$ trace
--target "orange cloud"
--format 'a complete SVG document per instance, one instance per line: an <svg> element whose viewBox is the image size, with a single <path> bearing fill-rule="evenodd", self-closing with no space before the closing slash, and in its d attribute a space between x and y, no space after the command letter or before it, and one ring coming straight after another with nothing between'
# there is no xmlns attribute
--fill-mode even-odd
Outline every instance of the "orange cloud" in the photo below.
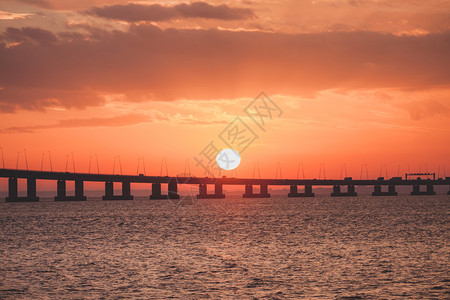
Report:
<svg viewBox="0 0 450 300"><path fill-rule="evenodd" d="M407 104L406 108L409 112L413 120L420 120L437 116L443 116L447 117L450 116L450 108L446 105L438 101L433 99L428 99L430 100L413 101Z"/></svg>
<svg viewBox="0 0 450 300"><path fill-rule="evenodd" d="M125 5L118 4L114 5L99 7L94 7L87 11L87 13L101 17L131 22L144 21L163 21L186 18L202 18L228 20L237 20L246 19L254 17L253 10L241 8L233 8L224 4L217 6L211 5L205 2L194 2L189 4L183 3L171 6L167 6L156 4L147 5L130 3Z"/></svg>
<svg viewBox="0 0 450 300"><path fill-rule="evenodd" d="M10 127L0 131L0 133L35 132L33 131L43 129L64 128L69 128L92 127L117 127L133 125L143 123L151 122L153 120L148 116L140 114L130 114L128 115L124 115L112 117L98 117L88 118L72 119L60 120L58 123L50 125L20 126Z"/></svg>
<svg viewBox="0 0 450 300"><path fill-rule="evenodd" d="M12 20L21 19L28 18L26 17L33 15L29 13L16 13L1 11L0 9L0 20Z"/></svg>
<svg viewBox="0 0 450 300"><path fill-rule="evenodd" d="M98 95L104 93L122 93L131 101L154 100L235 98L253 96L263 89L269 93L300 95L330 88L354 89L369 88L384 88L417 89L447 86L450 81L450 61L446 58L450 52L449 32L419 36L399 36L369 32L302 34L293 35L274 33L248 32L234 32L215 30L163 30L151 25L132 25L129 31L96 31L81 38L64 39L49 32L34 28L8 29L2 36L4 42L24 40L22 44L9 48L4 43L0 45L0 53L2 68L0 75L0 104L4 111L10 111L16 108L41 109L56 104L68 107L83 107L103 104L103 99Z"/></svg>

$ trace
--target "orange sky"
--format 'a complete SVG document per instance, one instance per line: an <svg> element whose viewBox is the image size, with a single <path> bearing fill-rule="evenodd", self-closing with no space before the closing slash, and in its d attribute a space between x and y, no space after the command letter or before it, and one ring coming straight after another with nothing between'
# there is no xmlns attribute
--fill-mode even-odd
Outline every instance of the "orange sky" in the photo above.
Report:
<svg viewBox="0 0 450 300"><path fill-rule="evenodd" d="M0 2L0 142L7 168L16 168L17 151L22 151L18 168L25 168L23 149L27 152L29 168L40 170L42 153L51 152L54 169L64 171L67 154L74 152L76 171L88 172L90 156L97 154L101 172L112 173L114 157L120 156L124 173L136 174L138 157L144 157L148 174L160 175L161 160L166 157L170 176L184 172L185 161L189 160L192 174L203 176L202 168L195 166L194 158L239 115L259 136L242 154L242 161L236 172L241 177L252 177L255 163L259 163L262 177L274 177L277 163L281 165L284 178L296 178L298 163L303 162L306 177L318 177L320 163L325 164L327 178L340 178L342 163L346 164L348 175L359 179L362 164L367 164L370 178L379 176L380 166L386 164L390 177L406 171L441 171L444 164L450 174L450 7L449 1L318 0L314 1L216 1L194 2L162 1L105 1L8 0ZM263 132L245 114L244 109L263 90L284 113L268 121ZM3 181L0 190L7 187Z"/></svg>

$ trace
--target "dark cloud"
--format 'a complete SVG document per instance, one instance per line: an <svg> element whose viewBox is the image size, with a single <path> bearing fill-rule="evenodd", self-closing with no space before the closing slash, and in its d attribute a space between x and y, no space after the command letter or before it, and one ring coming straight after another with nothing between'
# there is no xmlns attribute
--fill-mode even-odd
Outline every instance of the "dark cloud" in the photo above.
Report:
<svg viewBox="0 0 450 300"><path fill-rule="evenodd" d="M45 0L17 0L18 2L27 3L25 4L30 4L45 8L50 8L51 6L49 2Z"/></svg>
<svg viewBox="0 0 450 300"><path fill-rule="evenodd" d="M24 80L28 76L26 86L19 84L20 88L13 85L0 90L0 112L14 112L17 107L28 110L43 111L49 107L62 106L68 108L77 108L81 109L90 106L97 106L104 103L104 99L98 95L96 91L85 89L77 84L78 88L71 88L72 83L68 82L64 85L64 78L57 79L56 76L64 76L68 80L72 80L70 74L63 75L63 70L56 71L54 67L51 67L54 71L46 69L45 61L41 63L36 62L34 67L30 68L36 73L36 77L23 75ZM16 79L20 80L21 75L19 70L17 70ZM16 66L25 72L28 68L24 66ZM43 85L46 80L48 87L44 88L38 85ZM39 79L40 76L45 77L45 81ZM0 70L0 77L2 73Z"/></svg>
<svg viewBox="0 0 450 300"><path fill-rule="evenodd" d="M0 45L0 109L5 112L20 108L36 110L55 105L80 108L104 104L102 94L123 94L131 101L190 99L207 99L253 97L263 90L270 94L302 95L325 89L369 89L384 88L407 89L422 89L449 87L450 79L450 32L420 36L399 36L369 32L333 32L295 35L257 32L235 32L216 30L162 30L152 25L132 25L128 32L95 30L93 34L81 37L75 35L54 41L54 35L31 34L29 29L8 29L3 36L4 43ZM20 45L8 47L8 40L19 41L19 36L25 40Z"/></svg>
<svg viewBox="0 0 450 300"><path fill-rule="evenodd" d="M147 5L130 3L126 5L122 5L118 4L109 6L98 7L94 7L87 11L87 13L100 17L125 21L129 22L146 21L166 21L174 19L193 18L222 19L220 20L240 20L254 17L253 10L241 8L233 8L226 5L213 6L205 2L195 2L188 4L184 3L171 6L165 6L158 4Z"/></svg>
<svg viewBox="0 0 450 300"><path fill-rule="evenodd" d="M174 8L181 17L188 18L207 18L227 20L239 20L246 19L254 17L254 13L251 9L239 8L233 8L229 7L225 4L217 6L213 6L205 2L195 2L188 4L184 3L174 6Z"/></svg>
<svg viewBox="0 0 450 300"><path fill-rule="evenodd" d="M48 44L56 42L58 39L52 32L38 28L31 27L13 28L6 28L6 32L3 35L5 39L15 42L20 42L26 40L34 41L39 44Z"/></svg>

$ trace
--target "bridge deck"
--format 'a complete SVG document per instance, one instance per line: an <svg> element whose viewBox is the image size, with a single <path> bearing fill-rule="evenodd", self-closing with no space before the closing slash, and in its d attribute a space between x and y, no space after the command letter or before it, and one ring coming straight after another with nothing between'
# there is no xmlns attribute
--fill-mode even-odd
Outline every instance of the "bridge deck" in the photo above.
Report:
<svg viewBox="0 0 450 300"><path fill-rule="evenodd" d="M96 174L61 172L37 171L26 170L0 169L0 178L34 178L40 180L78 180L90 182L104 182L108 181L117 182L146 183L168 183L174 180L180 184L212 184L219 183L225 185L302 185L323 186L346 185L364 186L387 185L450 185L450 176L443 179L429 180L406 180L402 179L372 180L349 180L327 179L261 179L239 178L220 178L198 177L181 177L159 176L114 175L112 174Z"/></svg>

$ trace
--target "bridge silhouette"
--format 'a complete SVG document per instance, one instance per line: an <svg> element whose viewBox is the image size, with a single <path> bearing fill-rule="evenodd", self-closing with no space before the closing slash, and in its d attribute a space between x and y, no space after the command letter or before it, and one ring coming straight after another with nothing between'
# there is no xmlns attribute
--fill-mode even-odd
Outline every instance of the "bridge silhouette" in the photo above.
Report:
<svg viewBox="0 0 450 300"><path fill-rule="evenodd" d="M8 178L8 195L5 202L38 202L36 180L57 180L57 190L54 201L83 201L88 199L84 194L84 182L105 182L105 193L102 200L132 200L131 183L146 183L151 184L151 192L150 199L179 199L178 185L199 185L197 198L203 199L212 198L225 198L223 191L223 185L237 185L244 186L243 198L268 198L272 195L267 191L269 186L290 186L288 197L314 197L313 186L328 186L333 187L331 197L348 196L357 196L356 186L374 186L373 196L397 196L396 186L412 186L411 195L435 195L434 186L439 185L450 185L450 177L434 179L404 179L400 177L359 180L355 180L350 177L341 180L325 179L261 179L239 178L187 177L156 176L132 175L95 174L81 173L40 171L9 169L0 169L0 178ZM23 197L18 197L18 179L27 179L27 195ZM66 181L75 181L75 196L68 196L66 192ZM122 194L115 196L113 187L115 182L122 184ZM167 184L167 194L162 194L161 184ZM208 193L208 185L213 185L214 193ZM259 193L254 192L254 186L259 186ZM298 186L304 187L303 192L299 192ZM450 190L446 193L450 195Z"/></svg>

